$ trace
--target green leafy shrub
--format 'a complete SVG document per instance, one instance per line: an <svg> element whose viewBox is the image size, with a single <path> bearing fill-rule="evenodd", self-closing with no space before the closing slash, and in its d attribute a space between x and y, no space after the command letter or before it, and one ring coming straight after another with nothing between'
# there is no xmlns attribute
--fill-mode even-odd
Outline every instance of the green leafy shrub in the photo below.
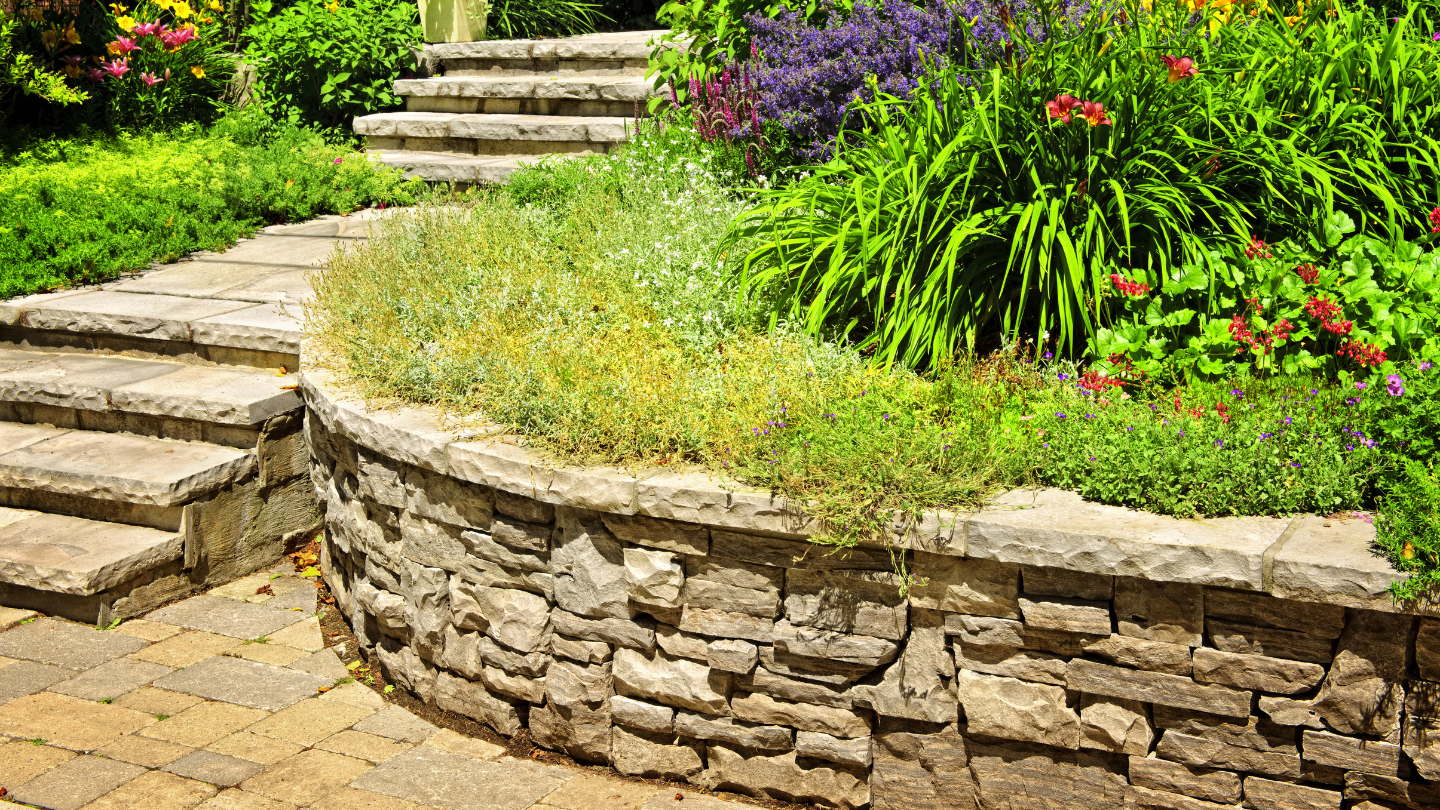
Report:
<svg viewBox="0 0 1440 810"><path fill-rule="evenodd" d="M268 0L254 3L256 19L245 31L247 56L253 61L257 72L256 92L260 105L275 118L294 124L321 127L348 137L350 122L355 116L398 107L402 102L391 86L412 61L410 49L424 38L418 22L418 7L415 3L373 0L302 0L274 13Z"/></svg>
<svg viewBox="0 0 1440 810"><path fill-rule="evenodd" d="M19 20L7 18L0 11L0 122L7 119L16 94L30 95L55 104L77 104L87 100L87 94L68 85L63 74L47 70L36 62L35 55L16 49L20 24Z"/></svg>
<svg viewBox="0 0 1440 810"><path fill-rule="evenodd" d="M1432 470L1414 460L1404 466L1403 475L1387 496L1381 500L1379 517L1376 521L1377 541L1396 570L1411 574L1407 579L1392 586L1391 590L1397 599L1434 601L1436 593L1440 590L1440 484Z"/></svg>
<svg viewBox="0 0 1440 810"><path fill-rule="evenodd" d="M153 261L171 261L197 249L221 250L262 225L348 211L366 203L412 203L421 185L403 182L396 173L376 170L363 155L326 144L315 134L246 115L224 119L208 131L190 127L167 133L44 140L0 161L0 299L109 278L123 272L141 269Z"/></svg>

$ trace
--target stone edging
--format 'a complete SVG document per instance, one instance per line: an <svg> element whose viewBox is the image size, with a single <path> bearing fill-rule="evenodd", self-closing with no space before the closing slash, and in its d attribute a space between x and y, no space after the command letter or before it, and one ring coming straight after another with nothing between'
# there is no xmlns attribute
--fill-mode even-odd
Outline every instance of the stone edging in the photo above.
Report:
<svg viewBox="0 0 1440 810"><path fill-rule="evenodd" d="M896 528L895 541L906 548L951 556L1065 569L1078 572L1247 590L1293 600L1392 612L1417 612L1440 615L1440 609L1397 608L1385 588L1404 577L1373 551L1374 527L1363 520L1301 515L1289 520L1257 517L1183 520L1089 502L1069 491L1011 491L978 513L933 513L917 526ZM541 501L621 515L636 515L708 525L715 536L728 530L799 540L810 535L814 522L799 509L763 491L737 486L698 471L662 471L638 476L617 468L576 468L550 465L530 450L495 439L470 439L444 427L435 410L411 407L377 410L341 393L336 372L310 368L301 375L307 406L334 432L386 456L437 473Z"/></svg>

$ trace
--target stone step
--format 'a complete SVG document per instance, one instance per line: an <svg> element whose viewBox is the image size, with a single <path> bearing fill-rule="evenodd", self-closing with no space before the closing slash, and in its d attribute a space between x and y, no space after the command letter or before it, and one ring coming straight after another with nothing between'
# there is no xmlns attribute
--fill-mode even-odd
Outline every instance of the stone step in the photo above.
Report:
<svg viewBox="0 0 1440 810"><path fill-rule="evenodd" d="M133 352L141 355L194 357L219 364L293 370L297 368L303 316L302 307L240 300L224 300L105 290L73 290L28 296L0 303L0 344Z"/></svg>
<svg viewBox="0 0 1440 810"><path fill-rule="evenodd" d="M477 112L546 115L600 116L631 116L645 113L645 102L657 92L643 76L590 76L582 74L516 74L512 75L460 75L395 81L394 92L406 98L407 110L414 112Z"/></svg>
<svg viewBox="0 0 1440 810"><path fill-rule="evenodd" d="M0 505L175 531L185 526L185 505L201 501L250 477L256 470L258 454L237 448L116 433L100 433L37 425L0 422Z"/></svg>
<svg viewBox="0 0 1440 810"><path fill-rule="evenodd" d="M10 590L3 586L74 596L91 596L135 580L167 563L181 559L184 553L184 535L180 533L19 509L0 508L0 594Z"/></svg>
<svg viewBox="0 0 1440 810"><path fill-rule="evenodd" d="M429 151L397 151L386 149L369 151L370 156L385 164L402 170L407 178L416 177L432 182L453 183L464 185L491 185L504 184L513 172L526 163L538 160L540 156L528 155L471 155Z"/></svg>
<svg viewBox="0 0 1440 810"><path fill-rule="evenodd" d="M103 432L126 432L155 437L195 440L252 450L258 446L261 429L268 420L298 410L303 404L294 372L280 377L271 371L245 368L206 366L83 353L34 351L0 348L0 420Z"/></svg>
<svg viewBox="0 0 1440 810"><path fill-rule="evenodd" d="M471 42L430 44L425 47L426 58L438 60L447 66L468 61L538 61L542 63L627 63L640 62L642 69L653 48L652 42L669 31L658 30L595 34L544 40L498 40Z"/></svg>
<svg viewBox="0 0 1440 810"><path fill-rule="evenodd" d="M393 113L381 113L358 117L354 121L354 132L372 137L469 140L518 143L527 141L613 144L626 141L634 126L633 119L625 117L600 117L505 114L465 114L409 111Z"/></svg>

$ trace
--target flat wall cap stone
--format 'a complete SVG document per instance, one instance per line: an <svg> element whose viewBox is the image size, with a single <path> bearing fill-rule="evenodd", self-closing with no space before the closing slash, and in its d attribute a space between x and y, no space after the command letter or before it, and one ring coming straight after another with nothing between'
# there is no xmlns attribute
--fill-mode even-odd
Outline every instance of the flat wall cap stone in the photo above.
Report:
<svg viewBox="0 0 1440 810"><path fill-rule="evenodd" d="M1385 588L1404 577L1374 552L1374 527L1362 520L1325 519L1314 516L1180 519L1086 501L1073 491L1041 489L1008 491L976 513L937 513L924 516L913 528L896 527L888 534L899 545L940 555L1257 592L1300 601L1395 612L1417 612L1413 606L1394 604ZM373 452L426 469L546 503L700 524L723 535L728 532L804 541L817 527L802 505L695 469L641 470L569 467L550 463L538 453L497 435L498 429L452 427L432 408L375 409L346 391L339 373L309 368L301 376L311 418Z"/></svg>

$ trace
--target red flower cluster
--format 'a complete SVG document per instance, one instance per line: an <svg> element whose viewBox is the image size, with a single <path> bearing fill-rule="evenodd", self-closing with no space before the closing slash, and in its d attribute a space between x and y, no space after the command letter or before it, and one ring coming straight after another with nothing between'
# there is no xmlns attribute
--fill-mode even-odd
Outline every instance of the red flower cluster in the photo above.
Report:
<svg viewBox="0 0 1440 810"><path fill-rule="evenodd" d="M1257 350L1266 355L1271 353L1276 340L1284 341L1289 339L1295 327L1286 319L1282 318L1268 329L1263 329L1257 334L1250 326L1247 314L1235 314L1228 328L1233 340L1244 345L1237 347L1237 354ZM1257 314L1263 312L1264 308L1257 297L1246 298L1247 306Z"/></svg>
<svg viewBox="0 0 1440 810"><path fill-rule="evenodd" d="M1081 388L1094 392L1099 393L1111 387L1121 387L1126 384L1123 380L1105 375L1095 370L1083 372L1078 383Z"/></svg>
<svg viewBox="0 0 1440 810"><path fill-rule="evenodd" d="M1259 239L1258 236L1252 235L1250 243L1247 246L1245 252L1247 259L1268 258L1273 258L1265 242Z"/></svg>
<svg viewBox="0 0 1440 810"><path fill-rule="evenodd" d="M1318 277L1319 271L1314 264L1301 264L1294 269L1305 284L1314 284Z"/></svg>
<svg viewBox="0 0 1440 810"><path fill-rule="evenodd" d="M1216 401L1215 409L1224 424L1230 421L1231 417L1228 405L1222 401Z"/></svg>
<svg viewBox="0 0 1440 810"><path fill-rule="evenodd" d="M1110 280L1123 295L1134 297L1138 297L1147 293L1151 289L1151 285L1141 282L1128 280L1118 274L1110 274Z"/></svg>
<svg viewBox="0 0 1440 810"><path fill-rule="evenodd" d="M1440 206L1431 211L1428 217L1432 233L1440 233Z"/></svg>
<svg viewBox="0 0 1440 810"><path fill-rule="evenodd" d="M1386 353L1378 348L1375 344L1363 343L1353 340L1347 340L1337 352L1337 356L1350 358L1362 367L1378 366L1386 361Z"/></svg>
<svg viewBox="0 0 1440 810"><path fill-rule="evenodd" d="M1353 321L1341 319L1342 309L1338 303L1327 298L1312 296L1304 306L1305 311L1309 316L1320 319L1323 329L1337 335L1348 335L1353 328Z"/></svg>
<svg viewBox="0 0 1440 810"><path fill-rule="evenodd" d="M1081 118L1092 127L1113 124L1102 102L1083 101L1067 94L1060 94L1054 99L1045 103L1048 119L1059 119L1062 124L1069 124L1073 119L1072 114L1078 110Z"/></svg>

